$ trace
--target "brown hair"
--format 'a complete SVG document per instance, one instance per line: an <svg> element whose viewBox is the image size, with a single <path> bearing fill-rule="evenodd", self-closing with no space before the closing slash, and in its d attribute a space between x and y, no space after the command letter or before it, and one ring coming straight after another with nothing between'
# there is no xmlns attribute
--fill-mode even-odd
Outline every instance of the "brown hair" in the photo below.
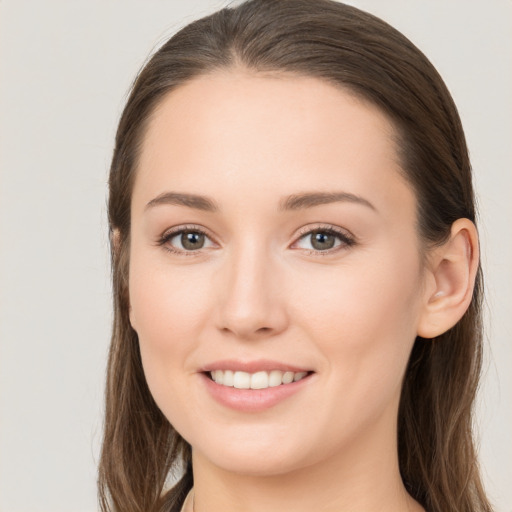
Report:
<svg viewBox="0 0 512 512"><path fill-rule="evenodd" d="M445 241L455 220L465 217L475 222L475 207L470 164L464 134L455 105L440 76L424 55L403 35L378 18L349 6L329 0L251 0L233 8L226 8L184 27L157 51L138 75L119 123L110 174L109 220L114 235L112 246L114 321L107 376L105 429L99 472L99 488L102 511L178 511L193 481L189 447L161 413L150 394L143 372L137 336L130 325L127 277L129 262L131 192L139 153L148 121L162 98L179 85L211 71L242 66L258 72L282 72L315 77L343 87L374 103L394 121L403 172L415 191L418 205L418 230L427 247ZM410 494L430 512L487 512L491 509L481 485L472 434L472 411L481 365L482 330L481 325L482 282L479 268L471 305L457 325L434 340L416 339L403 383L398 422L399 463L403 481ZM183 472L178 484L164 494L165 481L171 471Z"/></svg>

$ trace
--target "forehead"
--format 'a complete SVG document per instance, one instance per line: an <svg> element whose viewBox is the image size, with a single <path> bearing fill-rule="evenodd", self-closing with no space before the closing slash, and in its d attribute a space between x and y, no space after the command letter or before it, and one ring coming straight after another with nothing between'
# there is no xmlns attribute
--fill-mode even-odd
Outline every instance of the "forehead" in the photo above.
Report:
<svg viewBox="0 0 512 512"><path fill-rule="evenodd" d="M412 192L402 176L395 143L396 131L386 115L376 107L346 90L315 78L282 74L265 75L242 70L232 70L212 73L192 80L172 91L163 99L153 113L143 141L134 193L148 200L167 189L184 189L216 194L220 197L235 186L237 194L263 192L269 195L294 192L301 189L320 189L339 188L355 194L372 193L377 203L397 187Z"/></svg>

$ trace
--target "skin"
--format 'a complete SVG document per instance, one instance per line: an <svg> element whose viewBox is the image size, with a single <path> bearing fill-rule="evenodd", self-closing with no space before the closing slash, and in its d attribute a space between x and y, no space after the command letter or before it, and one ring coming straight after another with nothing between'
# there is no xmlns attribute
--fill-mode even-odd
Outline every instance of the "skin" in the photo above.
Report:
<svg viewBox="0 0 512 512"><path fill-rule="evenodd" d="M475 227L463 218L452 230L452 239L423 264L421 244L416 229L416 196L402 176L393 140L394 128L382 112L347 92L316 79L285 75L260 75L239 68L196 78L167 95L158 107L146 132L133 192L129 282L132 326L138 332L144 369L150 390L163 413L192 447L195 488L194 512L236 511L423 511L404 489L397 466L396 421L402 379L416 334L433 337L457 322L469 303L478 255ZM241 412L219 404L206 392L200 368L219 359L255 360L265 358L309 369L315 372L299 392L270 408L256 413ZM278 208L284 197L309 191L344 192L362 198L372 206L346 199L287 212ZM209 233L202 248L186 255L179 236L160 244L163 233L179 227L199 227ZM169 191L209 196L219 207L213 212L176 204L149 202ZM336 238L336 246L329 251L315 250L307 231L332 226L353 239L352 246Z"/></svg>

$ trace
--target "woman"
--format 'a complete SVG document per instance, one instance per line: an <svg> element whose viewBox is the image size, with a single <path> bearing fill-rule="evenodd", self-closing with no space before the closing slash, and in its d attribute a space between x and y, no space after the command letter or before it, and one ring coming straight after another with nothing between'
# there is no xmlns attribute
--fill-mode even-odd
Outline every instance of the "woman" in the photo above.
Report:
<svg viewBox="0 0 512 512"><path fill-rule="evenodd" d="M112 242L115 318L108 372L105 433L99 471L102 510L172 511L265 510L491 511L480 481L471 430L473 404L481 362L481 277L470 165L462 127L452 99L432 64L401 34L374 16L329 0L253 0L192 23L166 42L139 74L119 123L111 170L109 208ZM181 479L164 493L169 474Z"/></svg>

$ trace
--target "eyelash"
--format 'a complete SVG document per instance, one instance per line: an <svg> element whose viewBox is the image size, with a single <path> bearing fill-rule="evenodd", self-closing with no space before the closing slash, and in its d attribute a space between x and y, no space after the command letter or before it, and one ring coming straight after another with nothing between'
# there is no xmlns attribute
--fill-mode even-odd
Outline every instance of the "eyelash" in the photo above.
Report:
<svg viewBox="0 0 512 512"><path fill-rule="evenodd" d="M192 251L185 251L178 249L176 249L169 245L168 242L177 235L181 234L188 231L194 233L198 233L207 237L211 238L207 232L199 226L193 225L186 225L177 227L163 233L163 234L158 241L158 245L161 246L170 253L175 254L182 256L197 256L201 252L200 250Z"/></svg>
<svg viewBox="0 0 512 512"><path fill-rule="evenodd" d="M356 244L355 238L351 235L331 225L319 225L312 228L309 226L299 230L298 236L294 244L312 233L317 232L337 237L341 242L341 244L332 248L323 251L313 249L305 250L308 255L323 256L327 256ZM201 253L201 249L189 251L174 248L167 243L174 237L187 231L200 234L211 239L207 231L196 225L180 226L169 231L164 232L162 236L158 239L157 245L161 246L170 253L186 256L196 256Z"/></svg>
<svg viewBox="0 0 512 512"><path fill-rule="evenodd" d="M322 251L313 249L307 249L306 252L308 255L321 256L327 256L352 246L357 242L353 236L345 231L330 225L323 224L312 228L309 226L303 228L299 231L297 239L294 243L295 244L303 238L316 232L337 237L340 240L341 244L330 249Z"/></svg>

